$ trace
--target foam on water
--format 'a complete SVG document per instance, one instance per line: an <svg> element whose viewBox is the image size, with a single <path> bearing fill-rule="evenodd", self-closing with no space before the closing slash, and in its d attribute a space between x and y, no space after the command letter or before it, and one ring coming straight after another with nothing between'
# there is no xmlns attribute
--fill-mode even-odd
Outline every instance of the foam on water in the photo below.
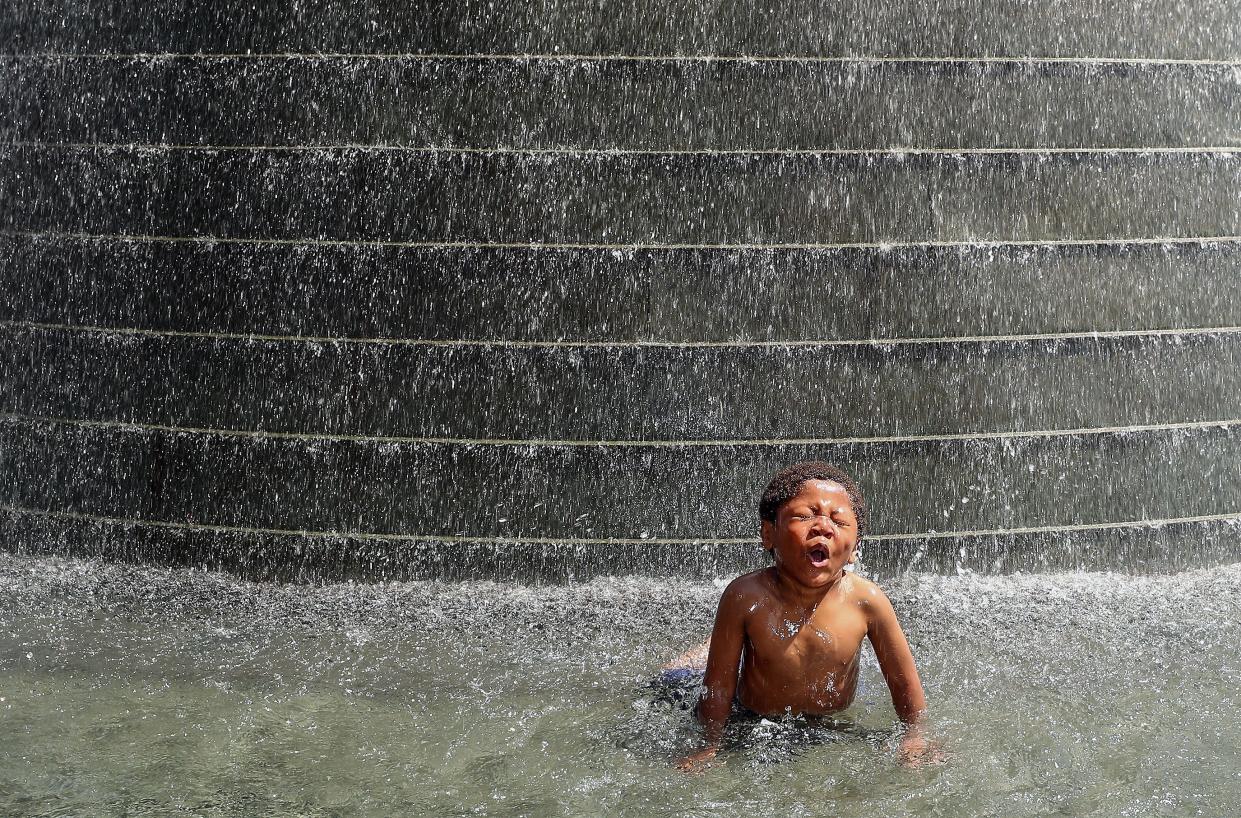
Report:
<svg viewBox="0 0 1241 818"><path fill-rule="evenodd" d="M894 760L895 718L872 656L865 652L859 701L834 724L744 724L734 727L723 766L695 779L674 772L670 761L697 741L688 713L647 686L658 665L707 632L720 589L716 583L622 577L545 587L489 582L297 586L246 583L221 574L0 556L0 691L0 728L9 739L0 761L0 812L154 814L172 808L205 814L694 815L915 815L1225 815L1241 795L1235 720L1241 686L1241 564L1154 578L1098 573L985 576L909 575L886 583L917 657L931 703L933 728L952 756L945 766L906 771Z"/></svg>

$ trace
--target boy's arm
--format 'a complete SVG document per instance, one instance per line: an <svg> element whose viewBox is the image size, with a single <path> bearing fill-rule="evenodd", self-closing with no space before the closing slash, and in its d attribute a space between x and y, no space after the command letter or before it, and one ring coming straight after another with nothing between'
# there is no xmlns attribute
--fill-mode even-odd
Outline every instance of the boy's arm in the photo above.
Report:
<svg viewBox="0 0 1241 818"><path fill-rule="evenodd" d="M868 633L882 672L890 690L894 707L899 717L908 727L901 741L900 754L903 763L913 766L928 762L935 763L943 760L943 752L938 743L927 738L921 728L922 718L927 708L924 693L911 650L890 602L876 586L868 600L869 618Z"/></svg>
<svg viewBox="0 0 1241 818"><path fill-rule="evenodd" d="M682 760L678 765L683 769L692 770L716 755L730 713L738 682L738 675L744 637L744 623L745 609L742 596L735 580L723 593L719 604L711 637L706 669L703 684L705 689L698 702L695 713L704 728L707 748Z"/></svg>
<svg viewBox="0 0 1241 818"><path fill-rule="evenodd" d="M882 672L890 691L894 707L900 719L907 724L914 725L920 721L926 709L925 696L909 645L890 602L877 586L868 600L869 617L868 633Z"/></svg>

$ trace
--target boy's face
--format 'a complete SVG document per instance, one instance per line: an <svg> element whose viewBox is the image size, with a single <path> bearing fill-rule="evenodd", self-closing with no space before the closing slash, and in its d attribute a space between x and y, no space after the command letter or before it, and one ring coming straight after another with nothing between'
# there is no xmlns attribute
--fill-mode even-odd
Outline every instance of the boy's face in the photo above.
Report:
<svg viewBox="0 0 1241 818"><path fill-rule="evenodd" d="M857 519L845 489L836 482L813 480L803 483L798 493L778 510L776 522L762 521L762 539L764 547L773 554L778 569L792 580L810 587L826 585L838 577L846 565L854 561L858 535Z"/></svg>

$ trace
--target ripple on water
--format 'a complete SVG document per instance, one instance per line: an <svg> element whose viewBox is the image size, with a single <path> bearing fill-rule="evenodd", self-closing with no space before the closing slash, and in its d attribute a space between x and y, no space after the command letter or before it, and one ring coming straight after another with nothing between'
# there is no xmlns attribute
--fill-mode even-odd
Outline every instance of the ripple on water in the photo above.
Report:
<svg viewBox="0 0 1241 818"><path fill-rule="evenodd" d="M726 764L697 779L675 774L668 762L697 741L683 703L659 698L646 683L659 664L708 631L720 585L671 579L609 578L578 585L535 587L490 582L304 586L257 584L209 573L0 555L0 728L8 738L0 756L0 812L22 814L192 811L207 814L586 814L649 815L930 814L1225 815L1241 796L1234 714L1240 702L1241 564L1166 576L1087 574L984 576L909 575L884 584L908 631L931 702L935 730L953 755L945 766L910 772L894 763L893 713L872 655L865 653L858 702L834 724L748 723L732 727Z"/></svg>

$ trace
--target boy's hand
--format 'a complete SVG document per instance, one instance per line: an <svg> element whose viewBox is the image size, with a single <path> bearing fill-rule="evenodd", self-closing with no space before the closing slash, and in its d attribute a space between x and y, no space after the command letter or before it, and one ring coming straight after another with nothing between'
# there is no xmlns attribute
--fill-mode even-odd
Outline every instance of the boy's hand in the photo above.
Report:
<svg viewBox="0 0 1241 818"><path fill-rule="evenodd" d="M687 756L681 759L676 763L676 767L682 772L689 774L699 774L714 765L718 751L718 747L711 747L705 750Z"/></svg>
<svg viewBox="0 0 1241 818"><path fill-rule="evenodd" d="M907 768L918 768L928 765L936 765L944 763L947 759L945 751L938 742L926 738L919 732L911 732L902 739L898 753L900 763Z"/></svg>

